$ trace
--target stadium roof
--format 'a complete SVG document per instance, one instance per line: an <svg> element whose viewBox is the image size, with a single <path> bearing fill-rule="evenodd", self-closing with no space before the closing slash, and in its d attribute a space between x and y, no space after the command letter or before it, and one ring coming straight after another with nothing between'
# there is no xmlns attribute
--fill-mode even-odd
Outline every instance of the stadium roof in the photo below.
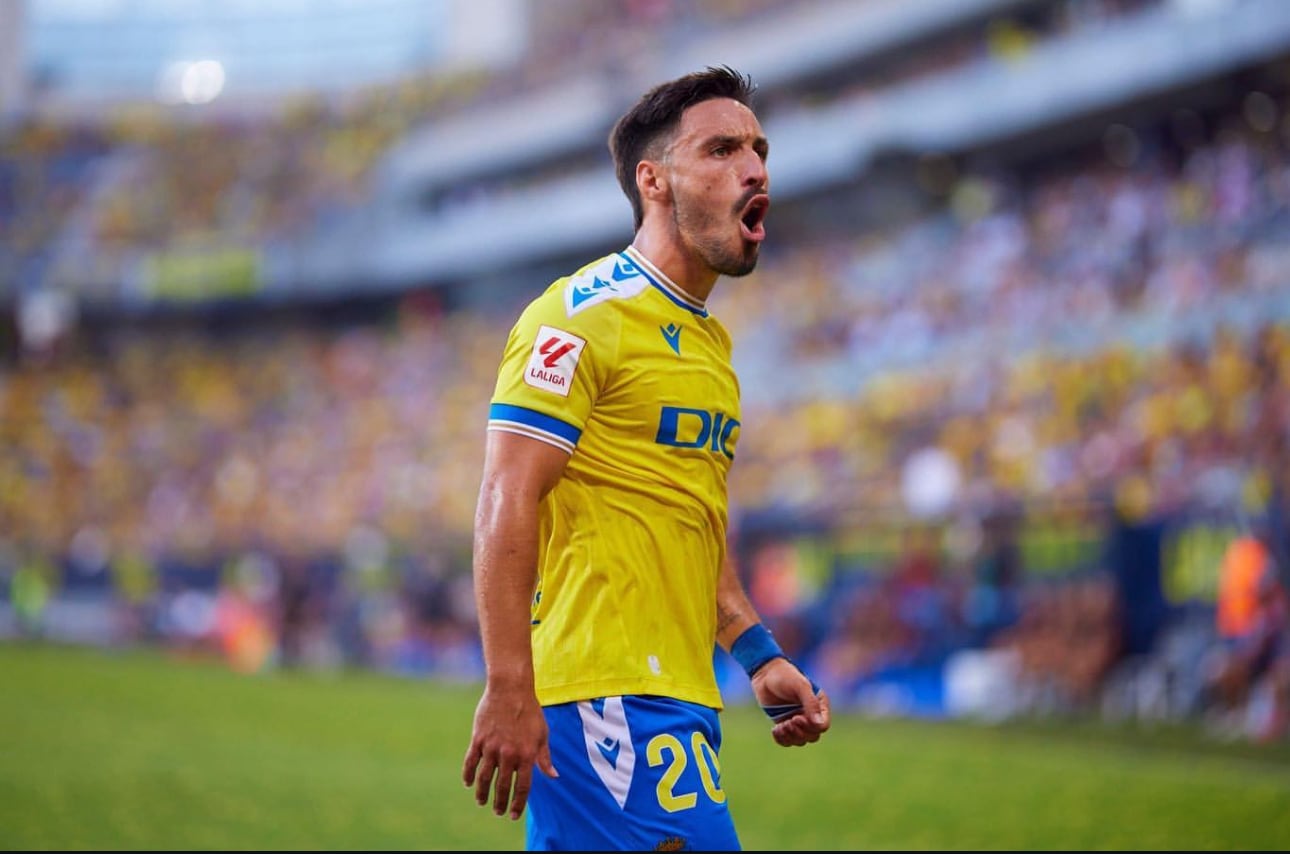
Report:
<svg viewBox="0 0 1290 854"><path fill-rule="evenodd" d="M387 81L436 65L454 55L456 0L99 0L29 0L26 15L28 71L43 92L74 100L151 98L196 103L223 93L224 97L301 89L326 90Z"/></svg>

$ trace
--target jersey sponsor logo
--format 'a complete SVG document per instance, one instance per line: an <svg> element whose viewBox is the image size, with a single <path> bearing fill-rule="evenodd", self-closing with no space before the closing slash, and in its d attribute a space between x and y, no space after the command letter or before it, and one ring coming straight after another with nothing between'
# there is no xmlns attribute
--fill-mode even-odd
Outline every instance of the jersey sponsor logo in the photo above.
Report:
<svg viewBox="0 0 1290 854"><path fill-rule="evenodd" d="M660 330L666 342L678 356L680 353L680 336L682 328L674 323L670 323L665 327L660 326Z"/></svg>
<svg viewBox="0 0 1290 854"><path fill-rule="evenodd" d="M565 304L567 316L571 317L581 311L610 299L634 296L649 286L648 280L634 263L616 254L603 259L592 268L570 279L565 290Z"/></svg>
<svg viewBox="0 0 1290 854"><path fill-rule="evenodd" d="M712 412L695 408L665 406L661 408L655 441L660 444L681 448L706 449L714 453L721 453L732 460L734 455L735 435L741 424L739 420L720 412Z"/></svg>
<svg viewBox="0 0 1290 854"><path fill-rule="evenodd" d="M586 344L584 339L554 327L542 325L538 331L524 376L525 384L567 397L582 352Z"/></svg>

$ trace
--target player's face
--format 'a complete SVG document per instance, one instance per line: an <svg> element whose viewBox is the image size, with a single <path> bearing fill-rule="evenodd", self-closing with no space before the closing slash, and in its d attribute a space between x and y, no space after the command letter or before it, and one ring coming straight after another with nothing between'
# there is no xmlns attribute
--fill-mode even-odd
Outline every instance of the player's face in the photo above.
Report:
<svg viewBox="0 0 1290 854"><path fill-rule="evenodd" d="M768 143L753 112L741 103L729 99L711 99L687 108L667 156L673 192L673 218L681 239L708 267L720 275L741 276L750 273L756 266L761 243L765 237L764 218L769 205L767 167Z"/></svg>

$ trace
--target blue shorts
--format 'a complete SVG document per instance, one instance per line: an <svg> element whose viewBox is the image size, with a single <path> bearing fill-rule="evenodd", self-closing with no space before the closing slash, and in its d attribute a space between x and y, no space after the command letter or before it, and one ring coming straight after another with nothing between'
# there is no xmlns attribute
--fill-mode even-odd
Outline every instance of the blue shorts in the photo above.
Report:
<svg viewBox="0 0 1290 854"><path fill-rule="evenodd" d="M721 734L717 711L707 707L657 696L625 696L545 706L551 754L560 778L552 779L536 769L527 805L527 850L741 850L721 784L718 760Z"/></svg>

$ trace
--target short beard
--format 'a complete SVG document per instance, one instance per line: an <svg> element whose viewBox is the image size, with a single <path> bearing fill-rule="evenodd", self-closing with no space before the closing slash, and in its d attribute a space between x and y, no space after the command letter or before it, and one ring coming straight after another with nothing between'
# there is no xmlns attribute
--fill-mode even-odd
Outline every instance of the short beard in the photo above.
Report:
<svg viewBox="0 0 1290 854"><path fill-rule="evenodd" d="M740 240L743 245L742 251L731 251L724 242L715 237L693 237L691 244L705 264L717 274L733 277L741 277L750 274L756 267L759 256L759 245ZM677 231L682 237L710 233L714 218L700 214L694 216L683 214L681 204L673 207L673 218Z"/></svg>

